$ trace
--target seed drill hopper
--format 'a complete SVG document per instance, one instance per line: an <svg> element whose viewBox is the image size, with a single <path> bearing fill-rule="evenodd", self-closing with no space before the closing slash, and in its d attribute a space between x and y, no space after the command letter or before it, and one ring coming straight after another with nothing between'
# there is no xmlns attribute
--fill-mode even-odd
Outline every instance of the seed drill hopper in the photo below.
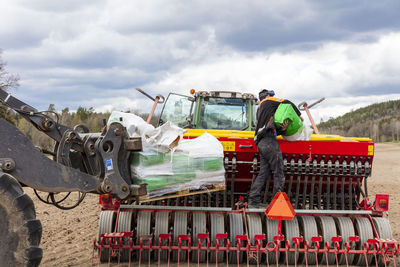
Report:
<svg viewBox="0 0 400 267"><path fill-rule="evenodd" d="M170 94L165 102L159 124L170 121L187 130L184 138L196 138L206 131L217 137L224 147L224 165L226 173L226 190L220 191L183 192L154 199L145 198L146 185L135 185L129 167L131 153L142 150L140 138L130 139L121 123L112 123L100 133L91 133L83 126L72 129L60 124L46 113L40 112L0 89L0 100L56 141L53 161L42 154L17 128L0 119L0 214L7 219L0 227L5 236L19 245L15 247L0 245L0 255L8 255L9 263L38 265L42 255L40 247L41 225L35 217L33 203L20 187L27 186L49 193L48 203L62 207L61 201L55 200L54 192L76 192L100 194L101 209L98 235L94 240L93 264L104 262L127 262L132 265L171 264L183 265L196 264L237 265L241 264L270 265L380 265L399 264L399 244L392 237L392 232L386 214L389 202L388 195L376 195L373 202L368 195L367 180L371 173L375 144L369 138L348 138L332 135L312 135L310 140L291 142L279 139L284 161L286 179L285 192L296 214L294 218L281 223L266 217L264 209L249 209L245 201L248 190L259 169L259 155L253 141L255 121L256 99L253 95L230 92L194 92L189 96ZM269 177L263 191L263 200L266 207L272 200L273 177Z"/></svg>

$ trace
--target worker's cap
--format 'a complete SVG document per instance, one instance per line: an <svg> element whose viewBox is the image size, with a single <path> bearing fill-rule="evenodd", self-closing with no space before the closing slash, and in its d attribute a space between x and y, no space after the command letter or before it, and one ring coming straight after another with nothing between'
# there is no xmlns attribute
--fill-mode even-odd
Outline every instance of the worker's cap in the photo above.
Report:
<svg viewBox="0 0 400 267"><path fill-rule="evenodd" d="M269 95L272 96L276 95L274 94L276 93L272 90L262 89L259 93L259 97L260 101Z"/></svg>

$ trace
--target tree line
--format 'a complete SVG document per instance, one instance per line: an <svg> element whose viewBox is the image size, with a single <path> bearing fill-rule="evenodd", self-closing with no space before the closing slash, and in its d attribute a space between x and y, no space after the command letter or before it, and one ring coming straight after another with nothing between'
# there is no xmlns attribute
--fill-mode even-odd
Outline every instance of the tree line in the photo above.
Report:
<svg viewBox="0 0 400 267"><path fill-rule="evenodd" d="M400 100L392 100L384 102L373 104L350 112L336 118L332 118L325 122L323 120L317 125L321 133L330 134L337 134L345 136L364 137L368 137L372 138L374 142L387 142L400 141Z"/></svg>

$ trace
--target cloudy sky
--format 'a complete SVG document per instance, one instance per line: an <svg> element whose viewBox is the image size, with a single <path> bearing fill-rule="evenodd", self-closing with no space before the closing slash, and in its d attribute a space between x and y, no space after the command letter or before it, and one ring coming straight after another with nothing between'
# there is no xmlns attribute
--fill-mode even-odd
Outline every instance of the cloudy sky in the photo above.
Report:
<svg viewBox="0 0 400 267"><path fill-rule="evenodd" d="M10 91L18 97L39 109L46 109L49 103L54 103L58 111L67 106L75 110L78 106L93 107L98 111L135 109L149 111L152 104L133 88L140 87L153 95L160 94L167 96L169 92L188 93L191 88L199 90L227 90L256 93L262 88L274 89L278 96L299 103L303 101L310 103L322 97L328 98L312 111L317 120L333 117L369 104L394 99L400 99L400 1L337 0L327 1L271 1L259 0L234 1L228 0L168 1L76 0L64 1L42 0L0 0L0 47L9 72L17 74L21 77L20 88Z"/></svg>

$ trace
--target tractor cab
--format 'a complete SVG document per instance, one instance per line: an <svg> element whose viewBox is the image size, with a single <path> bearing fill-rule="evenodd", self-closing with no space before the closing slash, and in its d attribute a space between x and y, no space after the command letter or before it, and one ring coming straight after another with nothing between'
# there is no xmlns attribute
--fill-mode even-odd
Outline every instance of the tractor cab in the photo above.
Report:
<svg viewBox="0 0 400 267"><path fill-rule="evenodd" d="M201 129L224 130L251 131L255 126L255 114L257 98L251 94L244 94L236 92L218 91L203 91L195 92L192 89L192 96L188 96L172 93L169 94L162 111L159 123L161 125L167 121L170 121L182 128Z"/></svg>

